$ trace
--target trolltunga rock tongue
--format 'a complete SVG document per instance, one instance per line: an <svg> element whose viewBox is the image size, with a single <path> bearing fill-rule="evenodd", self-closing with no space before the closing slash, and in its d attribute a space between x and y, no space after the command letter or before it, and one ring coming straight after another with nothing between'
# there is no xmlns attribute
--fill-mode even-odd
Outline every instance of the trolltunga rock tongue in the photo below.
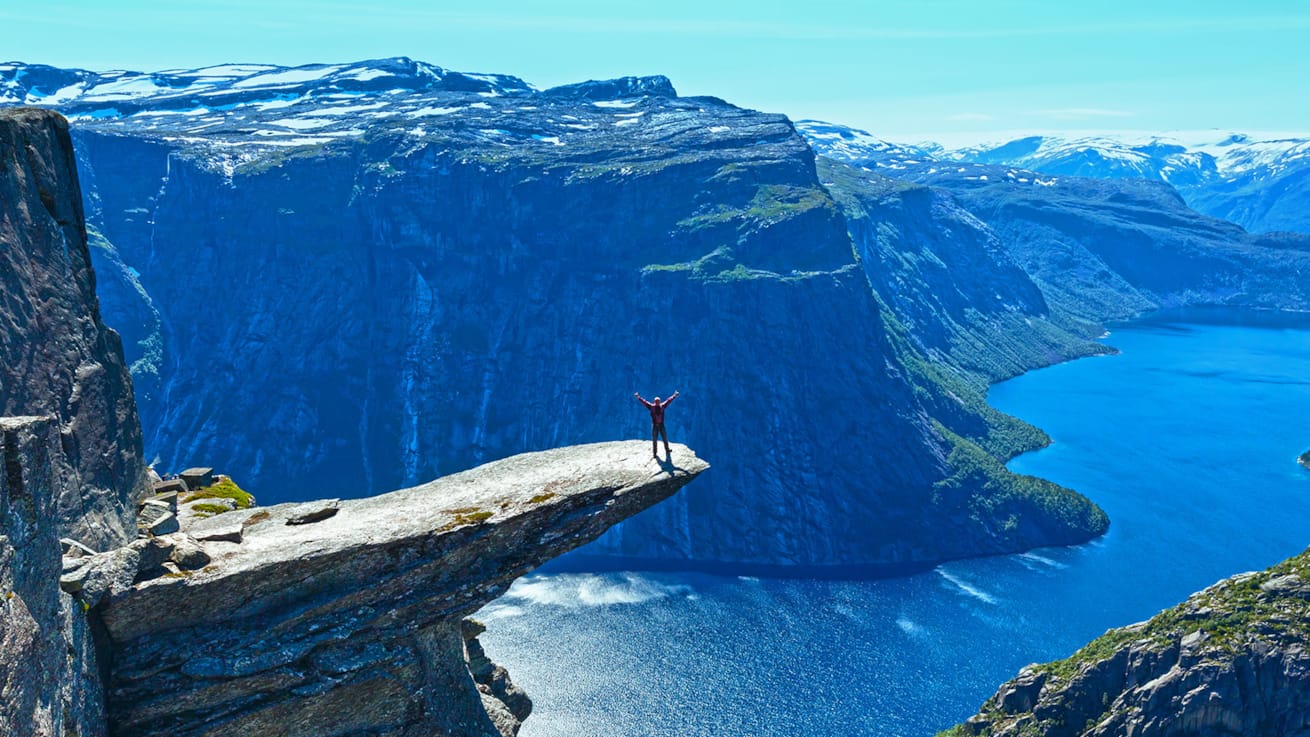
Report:
<svg viewBox="0 0 1310 737"><path fill-rule="evenodd" d="M669 459L651 459L648 443L611 442L522 454L419 486L361 500L302 503L224 513L149 545L124 548L117 564L103 570L130 570L102 588L101 613L114 644L110 685L110 735L228 736L495 735L510 731L493 720L501 707L486 702L494 696L485 686L480 694L467 667L461 619L506 591L511 582L534 567L596 537L614 524L670 496L709 466L687 448L676 444ZM121 555L161 560L185 552L190 565L122 564ZM207 535L211 526L227 534Z"/></svg>

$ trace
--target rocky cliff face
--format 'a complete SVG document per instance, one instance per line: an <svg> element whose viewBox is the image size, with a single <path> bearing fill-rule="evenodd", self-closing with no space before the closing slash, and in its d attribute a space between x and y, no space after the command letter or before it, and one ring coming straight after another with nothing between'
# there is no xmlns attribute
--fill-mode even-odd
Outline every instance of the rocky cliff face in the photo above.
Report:
<svg viewBox="0 0 1310 737"><path fill-rule="evenodd" d="M53 416L62 449L55 457L58 496L51 511L61 534L101 550L135 536L134 505L144 486L140 430L119 337L106 328L100 317L73 153L66 122L46 111L0 111L0 217L0 288L4 329L0 333L0 415Z"/></svg>
<svg viewBox="0 0 1310 737"><path fill-rule="evenodd" d="M98 628L79 603L61 591L58 584L61 571L60 540L56 522L57 500L66 489L66 460L61 455L58 427L52 417L0 417L0 431L4 439L4 472L0 479L0 606L4 610L0 623L0 690L0 734L40 737L99 737L105 734L104 709L105 692L101 676L106 654L97 647Z"/></svg>
<svg viewBox="0 0 1310 737"><path fill-rule="evenodd" d="M151 453L173 468L200 460L236 469L261 500L350 497L407 484L525 450L646 433L649 425L630 393L684 391L669 413L672 433L722 460L704 495L676 499L605 537L589 552L624 558L754 566L898 566L1089 538L1105 529L1104 514L1077 495L1016 480L996 458L1042 442L1040 434L986 410L979 386L939 372L871 289L840 208L820 181L810 149L784 117L743 110L711 98L680 98L663 78L630 78L534 92L509 78L454 84L452 73L403 60L302 69L195 70L134 101L117 98L128 79L79 78L84 91L63 105L75 117L93 236L104 257L106 303L121 311ZM1020 277L1010 264L996 278ZM1015 294L1034 294L1025 278Z"/></svg>
<svg viewBox="0 0 1310 737"><path fill-rule="evenodd" d="M976 716L944 735L1042 735L1047 737L1129 735L1148 737L1183 735L1302 735L1310 733L1310 627L1310 555L1308 551L1263 572L1242 574L1216 584L1146 622L1110 631L1063 661L1026 667L1016 679L1002 686Z"/></svg>
<svg viewBox="0 0 1310 737"><path fill-rule="evenodd" d="M938 362L957 367L967 377L996 381L1033 368L1105 350L1101 345L1086 340L1086 332L1055 320L1041 288L1028 275L992 228L968 211L948 190L900 180L824 158L819 160L820 177L841 204L863 268L876 293L890 309L920 352Z"/></svg>
<svg viewBox="0 0 1310 737"><path fill-rule="evenodd" d="M948 188L968 210L992 227L1013 257L1041 288L1055 313L1068 319L1097 321L1135 315L1145 310L1192 305L1226 305L1305 310L1310 304L1310 235L1292 234L1251 235L1232 223L1208 217L1188 208L1176 190L1163 183L1126 180L1111 181L1060 177L1049 179L996 167L968 166L931 173L924 169L909 175L929 184Z"/></svg>
<svg viewBox="0 0 1310 737"><path fill-rule="evenodd" d="M98 549L115 546L135 535L135 503L143 488L141 441L129 379L117 337L100 322L67 123L57 115L40 110L0 111L0 444L3 466L0 482L0 627L0 687L0 734L93 737L104 733L103 698L93 624L79 604L59 590L61 538L72 538Z"/></svg>

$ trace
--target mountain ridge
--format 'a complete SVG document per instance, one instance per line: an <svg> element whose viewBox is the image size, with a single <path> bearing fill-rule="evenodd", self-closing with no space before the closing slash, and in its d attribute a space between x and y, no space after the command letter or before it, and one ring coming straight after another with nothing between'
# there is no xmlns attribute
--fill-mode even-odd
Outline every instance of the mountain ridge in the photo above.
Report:
<svg viewBox="0 0 1310 737"><path fill-rule="evenodd" d="M888 142L859 129L818 121L803 121L797 126L819 153L847 163L898 170L909 158L914 165L930 161L942 166L959 163L1002 166L1054 175L1106 179L1144 179L1165 182L1177 188L1190 205L1205 214L1232 221L1254 232L1291 231L1310 232L1310 217L1305 216L1305 205L1310 199L1310 134L1277 134L1265 138L1225 131L1083 135L1035 134L1000 142L948 148L935 144L908 146Z"/></svg>

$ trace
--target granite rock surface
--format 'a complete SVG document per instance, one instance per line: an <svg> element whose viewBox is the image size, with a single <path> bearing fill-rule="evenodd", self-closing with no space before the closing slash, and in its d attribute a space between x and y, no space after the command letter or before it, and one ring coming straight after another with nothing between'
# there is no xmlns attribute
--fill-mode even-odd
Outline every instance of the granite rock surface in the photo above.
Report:
<svg viewBox="0 0 1310 737"><path fill-rule="evenodd" d="M630 441L577 446L515 456L416 487L358 500L288 504L223 513L192 524L187 530L96 556L81 596L100 613L113 646L108 709L111 736L360 737L379 735L512 735L531 704L503 670L487 660L466 617L505 591L513 580L543 562L591 540L613 524L671 496L709 466L683 445L674 445L672 455L652 458L646 442ZM240 540L210 534L239 526Z"/></svg>

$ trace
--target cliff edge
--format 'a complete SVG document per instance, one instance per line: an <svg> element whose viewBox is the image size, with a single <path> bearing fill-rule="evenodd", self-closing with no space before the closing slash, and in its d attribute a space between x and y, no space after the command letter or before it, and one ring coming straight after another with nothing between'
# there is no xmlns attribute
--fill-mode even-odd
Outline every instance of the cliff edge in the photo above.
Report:
<svg viewBox="0 0 1310 737"><path fill-rule="evenodd" d="M1208 735L1310 735L1310 549L1265 571L1241 574L1215 584L1145 622L1107 632L1065 660L1025 667L1017 678L1003 685L973 718L941 735L1078 737Z"/></svg>
<svg viewBox="0 0 1310 737"><path fill-rule="evenodd" d="M463 618L502 594L515 579L540 564L597 537L610 526L674 494L709 466L684 446L675 445L668 459L653 459L645 441L625 441L576 446L514 456L419 486L360 500L298 503L230 512L203 520L187 530L91 557L78 571L79 597L101 614L113 646L108 710L111 735L188 737L423 735L512 735L519 726L493 683L480 690L469 671L481 648L466 648Z"/></svg>

